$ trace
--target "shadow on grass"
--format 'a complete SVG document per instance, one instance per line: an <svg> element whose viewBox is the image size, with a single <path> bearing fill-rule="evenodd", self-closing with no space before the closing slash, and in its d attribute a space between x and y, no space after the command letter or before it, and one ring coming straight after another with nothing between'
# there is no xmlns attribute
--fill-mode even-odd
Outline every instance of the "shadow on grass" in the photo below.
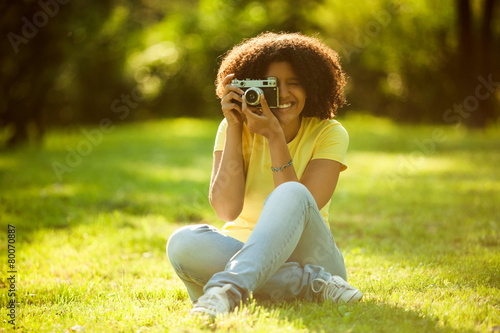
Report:
<svg viewBox="0 0 500 333"><path fill-rule="evenodd" d="M475 331L462 329L456 330L447 323L439 322L438 318L426 315L413 310L403 308L371 300L365 300L357 304L351 305L339 305L328 302L315 303L295 301L287 303L278 304L265 301L256 301L256 304L269 313L277 313L279 320L285 324L289 323L298 328L304 327L311 331L338 332L450 332L473 332Z"/></svg>

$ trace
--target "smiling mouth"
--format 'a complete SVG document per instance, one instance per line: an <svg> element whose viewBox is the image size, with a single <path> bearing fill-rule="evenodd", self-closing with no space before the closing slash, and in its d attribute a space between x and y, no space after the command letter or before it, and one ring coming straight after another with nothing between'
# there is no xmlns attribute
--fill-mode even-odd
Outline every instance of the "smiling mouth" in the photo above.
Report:
<svg viewBox="0 0 500 333"><path fill-rule="evenodd" d="M283 104L279 105L278 108L279 109L284 109L292 107L295 103L293 102L289 102L291 103Z"/></svg>

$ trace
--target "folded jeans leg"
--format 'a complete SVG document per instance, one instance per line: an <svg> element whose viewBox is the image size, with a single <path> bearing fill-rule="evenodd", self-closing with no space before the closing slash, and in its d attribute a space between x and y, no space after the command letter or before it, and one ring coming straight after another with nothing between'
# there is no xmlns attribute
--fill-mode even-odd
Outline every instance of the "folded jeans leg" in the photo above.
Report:
<svg viewBox="0 0 500 333"><path fill-rule="evenodd" d="M170 237L167 244L167 254L170 262L174 268L177 274L186 286L191 301L197 300L203 293L203 288L208 280L216 273L222 271L231 258L243 245L243 243L231 237L226 236L220 233L215 227L204 224L192 225L183 227L175 231Z"/></svg>

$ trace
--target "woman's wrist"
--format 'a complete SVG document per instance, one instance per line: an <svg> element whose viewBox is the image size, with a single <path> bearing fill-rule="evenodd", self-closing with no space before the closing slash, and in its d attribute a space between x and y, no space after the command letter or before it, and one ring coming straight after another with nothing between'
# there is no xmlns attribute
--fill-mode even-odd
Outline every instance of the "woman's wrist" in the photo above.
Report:
<svg viewBox="0 0 500 333"><path fill-rule="evenodd" d="M226 138L229 137L234 141L234 139L241 139L242 131L243 127L243 123L229 123L228 121L228 125L226 129Z"/></svg>
<svg viewBox="0 0 500 333"><path fill-rule="evenodd" d="M286 139L283 131L280 126L279 130L273 131L269 129L264 135L267 140L269 145L281 144L285 143L286 145Z"/></svg>
<svg viewBox="0 0 500 333"><path fill-rule="evenodd" d="M284 134L277 134L268 139L268 143L269 149L271 154L272 166L278 168L290 162L291 158L286 141Z"/></svg>

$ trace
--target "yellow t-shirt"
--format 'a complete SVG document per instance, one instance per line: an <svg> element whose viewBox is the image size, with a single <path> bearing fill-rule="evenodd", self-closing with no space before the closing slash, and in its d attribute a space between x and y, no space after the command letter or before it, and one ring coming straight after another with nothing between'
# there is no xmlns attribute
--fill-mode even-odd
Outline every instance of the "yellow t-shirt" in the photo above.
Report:
<svg viewBox="0 0 500 333"><path fill-rule="evenodd" d="M235 221L226 223L222 229L223 233L244 242L248 239L261 213L266 198L274 189L273 172L271 168L271 158L267 141L263 136L250 133L248 129L244 124L242 136L242 148L246 175L245 194L242 212ZM346 159L346 153L349 141L348 133L337 120L322 120L313 117L309 118L303 117L299 131L295 137L288 145L298 179L301 178L309 162L314 159L329 159L342 163L341 172L347 168ZM222 151L225 142L227 122L225 118L221 123L216 137L214 151ZM331 199L320 211L328 226L328 214Z"/></svg>

